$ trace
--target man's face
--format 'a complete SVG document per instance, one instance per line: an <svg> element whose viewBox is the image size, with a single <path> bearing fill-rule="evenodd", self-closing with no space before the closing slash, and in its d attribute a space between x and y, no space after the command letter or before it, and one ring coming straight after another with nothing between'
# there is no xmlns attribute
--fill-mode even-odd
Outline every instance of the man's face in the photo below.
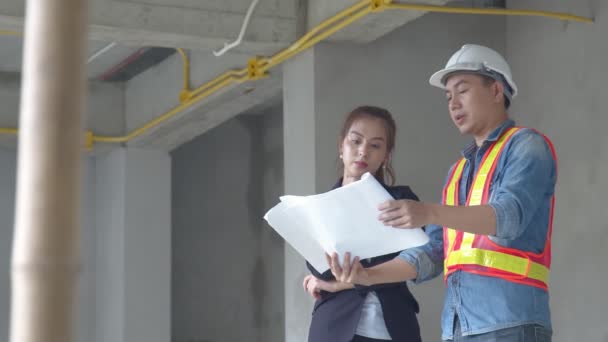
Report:
<svg viewBox="0 0 608 342"><path fill-rule="evenodd" d="M451 119L462 134L477 136L483 134L488 127L494 122L493 114L496 110L497 101L499 94L502 98L502 88L495 82L487 82L482 76L472 73L457 73L448 77L446 84L446 97L448 101L448 107Z"/></svg>

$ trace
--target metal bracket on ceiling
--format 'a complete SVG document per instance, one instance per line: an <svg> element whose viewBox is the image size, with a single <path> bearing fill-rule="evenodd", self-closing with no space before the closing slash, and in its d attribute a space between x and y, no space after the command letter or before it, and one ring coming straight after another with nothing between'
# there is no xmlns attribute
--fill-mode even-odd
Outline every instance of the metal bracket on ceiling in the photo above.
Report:
<svg viewBox="0 0 608 342"><path fill-rule="evenodd" d="M250 80L256 80L268 77L268 73L262 70L261 71L262 62L265 60L258 56L257 56L250 59L249 59L247 67L247 75L248 75L247 79Z"/></svg>
<svg viewBox="0 0 608 342"><path fill-rule="evenodd" d="M244 20L239 34L237 39L231 43L225 42L223 48L219 50L214 50L213 53L216 57L222 56L225 53L231 49L241 44L243 38L246 30L249 24L250 19L257 4L260 0L253 0L249 7Z"/></svg>
<svg viewBox="0 0 608 342"><path fill-rule="evenodd" d="M394 1L390 0L370 0L370 5L372 12L380 12L384 11L387 7L387 5L389 5Z"/></svg>

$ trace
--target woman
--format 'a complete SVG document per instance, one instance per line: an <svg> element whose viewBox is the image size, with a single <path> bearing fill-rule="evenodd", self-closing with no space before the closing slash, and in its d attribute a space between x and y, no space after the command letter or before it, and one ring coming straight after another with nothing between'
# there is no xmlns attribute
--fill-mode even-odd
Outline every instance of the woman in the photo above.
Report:
<svg viewBox="0 0 608 342"><path fill-rule="evenodd" d="M306 277L303 282L304 289L316 299L309 334L309 342L370 342L375 341L416 342L421 340L417 319L418 305L405 282L400 283L382 284L366 287L354 286L345 282L337 282L330 269L321 275L307 262L308 267L312 274ZM377 179L395 199L418 199L408 186L391 186L394 182L394 172L389 161L395 145L396 126L391 114L386 109L370 106L363 106L355 109L347 116L339 137L339 154L343 167L343 176L333 188L337 188L358 180L367 172L374 174ZM393 253L360 261L363 267L370 267L391 260L400 253Z"/></svg>

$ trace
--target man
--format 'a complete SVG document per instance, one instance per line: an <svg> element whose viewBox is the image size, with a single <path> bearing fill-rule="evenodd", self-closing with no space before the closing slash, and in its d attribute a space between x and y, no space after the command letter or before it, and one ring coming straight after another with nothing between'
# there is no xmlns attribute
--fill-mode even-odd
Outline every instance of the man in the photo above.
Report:
<svg viewBox="0 0 608 342"><path fill-rule="evenodd" d="M550 141L533 129L515 127L506 110L518 92L509 67L501 55L487 47L469 44L464 46L450 58L445 68L432 75L429 83L445 90L450 117L461 133L471 136L474 140L462 152L463 158L451 167L445 184L442 205L404 200L390 201L381 205L379 218L387 225L399 228L426 227L431 240L427 245L403 251L398 258L369 269L363 269L356 258L351 262L348 254L342 266L335 255L328 260L335 276L341 281L362 285L413 280L418 283L434 278L443 271L447 289L442 317L442 339L457 341L550 341L552 332L549 306L548 279L550 264L550 244L556 174L556 158Z"/></svg>

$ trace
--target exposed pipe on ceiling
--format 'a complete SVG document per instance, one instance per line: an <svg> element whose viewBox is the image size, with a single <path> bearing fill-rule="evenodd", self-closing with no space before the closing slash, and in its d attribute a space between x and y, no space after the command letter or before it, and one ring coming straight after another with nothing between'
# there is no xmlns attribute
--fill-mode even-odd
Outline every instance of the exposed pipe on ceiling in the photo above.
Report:
<svg viewBox="0 0 608 342"><path fill-rule="evenodd" d="M0 30L0 36L20 36L21 34L20 32L5 30Z"/></svg>
<svg viewBox="0 0 608 342"><path fill-rule="evenodd" d="M459 5L463 7L482 8L506 8L506 1L504 0L464 0L466 1L462 1Z"/></svg>
<svg viewBox="0 0 608 342"><path fill-rule="evenodd" d="M108 51L115 46L116 46L116 42L111 42L109 44L95 52L95 53L88 58L86 63L89 64L103 54Z"/></svg>
<svg viewBox="0 0 608 342"><path fill-rule="evenodd" d="M235 47L241 44L243 38L246 30L249 24L250 18L259 0L253 0L249 7L247 12L239 34L237 39L231 43L225 42L223 49L213 51L213 54L217 57L222 56L226 52Z"/></svg>

